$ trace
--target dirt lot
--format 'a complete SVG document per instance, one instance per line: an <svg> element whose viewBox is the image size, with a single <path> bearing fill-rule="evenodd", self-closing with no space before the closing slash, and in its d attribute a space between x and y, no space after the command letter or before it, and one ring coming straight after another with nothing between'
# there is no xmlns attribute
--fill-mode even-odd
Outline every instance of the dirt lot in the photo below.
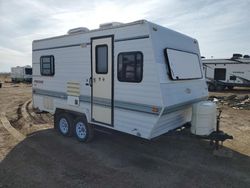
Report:
<svg viewBox="0 0 250 188"><path fill-rule="evenodd" d="M0 82L10 82L11 81L10 74L11 73L0 73Z"/></svg>
<svg viewBox="0 0 250 188"><path fill-rule="evenodd" d="M94 141L88 144L82 144L78 142L73 138L66 138L61 136L52 128L53 118L49 115L42 114L38 115L33 112L31 106L31 87L27 85L5 85L0 90L0 113L5 113L12 125L21 133L27 137L22 141L18 141L5 129L0 120L0 188L3 187L238 187L250 187L250 110L244 110L234 109L226 105L221 106L223 110L221 126L224 131L234 136L234 140L224 142L224 148L233 153L233 157L218 157L213 155L213 151L208 141L200 140L190 134L188 128L181 131L174 131L162 136L155 140L149 141L125 134L115 132L111 134L97 132ZM211 93L211 95L220 96L227 96L233 93L239 96L243 95L250 94L250 90L239 90L227 93Z"/></svg>

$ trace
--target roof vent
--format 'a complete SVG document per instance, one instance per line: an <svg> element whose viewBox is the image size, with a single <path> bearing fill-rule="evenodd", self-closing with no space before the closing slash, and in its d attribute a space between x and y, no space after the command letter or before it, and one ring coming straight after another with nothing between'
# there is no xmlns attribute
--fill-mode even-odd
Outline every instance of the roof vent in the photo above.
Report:
<svg viewBox="0 0 250 188"><path fill-rule="evenodd" d="M244 55L243 58L250 58L250 56L248 55Z"/></svg>
<svg viewBox="0 0 250 188"><path fill-rule="evenodd" d="M242 57L242 54L235 53L235 55L234 53L232 59L238 59Z"/></svg>
<svg viewBox="0 0 250 188"><path fill-rule="evenodd" d="M117 22L111 22L107 23L101 24L99 26L100 29L105 29L114 27L118 26L123 25L123 23Z"/></svg>
<svg viewBox="0 0 250 188"><path fill-rule="evenodd" d="M83 33L87 32L90 30L88 28L84 27L77 27L79 28L74 28L69 30L67 33L70 34Z"/></svg>

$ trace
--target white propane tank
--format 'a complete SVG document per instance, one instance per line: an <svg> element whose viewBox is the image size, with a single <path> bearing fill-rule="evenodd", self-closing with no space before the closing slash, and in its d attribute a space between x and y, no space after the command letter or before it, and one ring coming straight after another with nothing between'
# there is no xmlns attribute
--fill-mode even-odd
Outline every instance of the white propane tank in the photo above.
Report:
<svg viewBox="0 0 250 188"><path fill-rule="evenodd" d="M192 133L196 135L204 136L208 135L212 132L216 130L216 114L217 112L215 103L210 101L202 101L198 103L193 104L192 111L191 129L191 133Z"/></svg>

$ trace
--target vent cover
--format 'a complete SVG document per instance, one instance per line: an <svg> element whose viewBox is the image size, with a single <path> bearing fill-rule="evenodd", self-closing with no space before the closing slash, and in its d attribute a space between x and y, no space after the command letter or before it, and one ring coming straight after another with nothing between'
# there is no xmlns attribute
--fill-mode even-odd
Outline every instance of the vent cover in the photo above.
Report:
<svg viewBox="0 0 250 188"><path fill-rule="evenodd" d="M69 34L82 33L89 32L89 29L85 27L77 27L79 28L74 28L69 30L67 33Z"/></svg>
<svg viewBox="0 0 250 188"><path fill-rule="evenodd" d="M106 23L100 24L99 28L102 29L112 28L113 27L123 25L123 23L117 22L108 22L110 23Z"/></svg>

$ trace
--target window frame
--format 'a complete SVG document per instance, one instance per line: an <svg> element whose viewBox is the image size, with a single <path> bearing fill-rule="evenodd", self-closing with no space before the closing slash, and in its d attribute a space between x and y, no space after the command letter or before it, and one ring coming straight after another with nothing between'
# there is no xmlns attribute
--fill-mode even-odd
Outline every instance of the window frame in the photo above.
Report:
<svg viewBox="0 0 250 188"><path fill-rule="evenodd" d="M130 51L128 52L120 52L117 57L117 77L118 81L122 82L137 83L141 83L143 79L144 61L144 57L142 52L140 51ZM142 65L141 66L141 75L140 80L136 81L128 80L121 80L119 77L119 56L122 55L129 55L132 54L136 54L134 55L140 54L142 59L141 60ZM136 64L137 66L137 62L136 60Z"/></svg>
<svg viewBox="0 0 250 188"><path fill-rule="evenodd" d="M41 56L40 59L40 74L43 76L54 76L55 74L55 59L53 55L44 55L46 56ZM50 58L50 62L48 62L50 65L50 73L48 74L44 74L43 69L44 71L43 64L44 62L41 60L44 58Z"/></svg>
<svg viewBox="0 0 250 188"><path fill-rule="evenodd" d="M193 52L183 50L172 48L164 48L163 52L165 57L165 61L167 65L168 71L167 69L167 73L170 79L174 81L189 80L194 80L203 79L204 75L203 76L204 71L202 70L202 66L200 58L198 54ZM201 72L201 76L200 77L192 78L181 78L183 79L178 78L178 79L173 77L172 73L171 72L172 69L171 68L167 52L167 49L174 50L181 52L192 54L197 56L199 63L199 67Z"/></svg>
<svg viewBox="0 0 250 188"><path fill-rule="evenodd" d="M98 74L108 74L109 68L108 55L108 51L109 49L107 44L102 44L100 45L96 45L95 48L95 73ZM98 60L97 56L98 58L97 48L99 47L106 47L107 49L106 56L107 68L106 72L101 72L97 71Z"/></svg>
<svg viewBox="0 0 250 188"><path fill-rule="evenodd" d="M226 68L215 68L214 71L214 80L225 81L227 76L226 75ZM223 76L224 79L218 79L215 77L219 77L215 75L218 74L217 71L223 71L224 75Z"/></svg>

